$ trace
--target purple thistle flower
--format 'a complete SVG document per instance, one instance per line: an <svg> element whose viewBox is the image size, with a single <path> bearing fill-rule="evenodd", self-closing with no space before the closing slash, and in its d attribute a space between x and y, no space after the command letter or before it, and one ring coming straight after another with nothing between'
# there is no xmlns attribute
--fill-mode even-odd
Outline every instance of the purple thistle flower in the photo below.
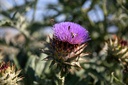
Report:
<svg viewBox="0 0 128 85"><path fill-rule="evenodd" d="M48 55L45 59L48 60L52 60L52 62L50 66L53 66L56 62L57 64L57 68L63 72L65 73L70 71L69 70L72 66L77 67L81 68L80 67L80 65L78 61L82 57L86 55L88 55L88 53L83 52L85 47L87 46L86 42L90 40L88 31L86 29L79 25L75 23L71 22L60 22L62 23L55 24L53 28L54 33L53 34L53 38L50 38L50 42L48 43L46 43L46 45L48 49L49 50L43 50L44 53Z"/></svg>
<svg viewBox="0 0 128 85"><path fill-rule="evenodd" d="M53 28L54 34L53 33L54 38L58 40L63 42L67 42L71 44L81 44L86 42L90 40L88 31L86 29L79 25L75 23L71 22L60 22L62 23L55 24Z"/></svg>

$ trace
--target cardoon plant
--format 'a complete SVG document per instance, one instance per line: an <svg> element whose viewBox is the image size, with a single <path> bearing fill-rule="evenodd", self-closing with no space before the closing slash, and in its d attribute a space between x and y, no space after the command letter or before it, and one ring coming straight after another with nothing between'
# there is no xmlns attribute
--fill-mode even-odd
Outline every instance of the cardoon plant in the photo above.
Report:
<svg viewBox="0 0 128 85"><path fill-rule="evenodd" d="M57 71L58 71L60 75L59 74L60 80L61 80L59 84L63 85L64 83L64 76L70 71L71 67L76 67L80 68L79 59L83 56L87 55L87 53L83 53L84 48L88 45L87 44L86 42L90 40L88 31L86 29L79 25L75 23L71 22L60 22L62 23L58 23L53 26L53 28L52 28L54 33L53 34L53 38L50 38L50 41L51 42L47 43L48 49L43 51L45 52L44 53L48 55L49 56L44 59L51 60L52 60L51 66L56 65L57 69Z"/></svg>

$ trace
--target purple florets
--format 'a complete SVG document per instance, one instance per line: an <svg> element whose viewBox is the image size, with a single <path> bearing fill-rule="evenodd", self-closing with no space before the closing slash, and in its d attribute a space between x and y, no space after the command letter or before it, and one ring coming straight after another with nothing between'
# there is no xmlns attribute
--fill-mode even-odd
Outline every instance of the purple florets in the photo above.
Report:
<svg viewBox="0 0 128 85"><path fill-rule="evenodd" d="M60 22L62 23L55 24L53 28L54 33L53 36L60 41L65 42L67 42L71 44L81 44L87 42L89 40L90 40L88 31L86 29L79 25L75 23L71 22Z"/></svg>

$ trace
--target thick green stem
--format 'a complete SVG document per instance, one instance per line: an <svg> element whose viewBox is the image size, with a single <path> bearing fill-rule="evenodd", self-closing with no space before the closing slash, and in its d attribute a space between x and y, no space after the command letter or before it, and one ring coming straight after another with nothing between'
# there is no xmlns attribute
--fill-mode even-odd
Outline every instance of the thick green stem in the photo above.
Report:
<svg viewBox="0 0 128 85"><path fill-rule="evenodd" d="M61 72L59 72L58 77L59 80L58 85L64 85L65 81L65 76L62 77L61 74Z"/></svg>
<svg viewBox="0 0 128 85"><path fill-rule="evenodd" d="M59 81L59 85L64 85L65 79L65 77L61 77Z"/></svg>

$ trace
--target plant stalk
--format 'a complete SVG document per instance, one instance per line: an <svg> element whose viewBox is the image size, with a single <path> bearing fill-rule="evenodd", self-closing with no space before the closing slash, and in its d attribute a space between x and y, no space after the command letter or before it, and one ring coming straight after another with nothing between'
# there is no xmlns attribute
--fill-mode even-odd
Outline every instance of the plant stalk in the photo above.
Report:
<svg viewBox="0 0 128 85"><path fill-rule="evenodd" d="M58 79L59 77L58 85L64 85L65 81L65 76L61 76L61 72L59 72Z"/></svg>

